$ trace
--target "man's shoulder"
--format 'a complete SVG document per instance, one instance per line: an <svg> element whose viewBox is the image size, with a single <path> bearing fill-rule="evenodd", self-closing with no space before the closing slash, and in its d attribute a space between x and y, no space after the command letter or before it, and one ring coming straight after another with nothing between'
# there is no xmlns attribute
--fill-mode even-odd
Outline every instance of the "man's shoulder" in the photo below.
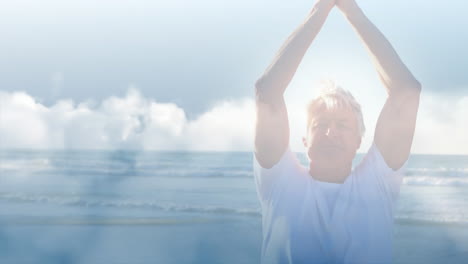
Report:
<svg viewBox="0 0 468 264"><path fill-rule="evenodd" d="M296 153L295 153L291 150L290 146L288 146L278 161L270 167L264 168L259 162L254 152L253 153L253 165L254 171L271 172L271 173L276 172L276 173L283 172L289 172L304 168L304 167L301 163Z"/></svg>
<svg viewBox="0 0 468 264"><path fill-rule="evenodd" d="M355 169L355 176L358 182L376 186L381 186L376 189L387 194L390 199L391 196L394 200L398 195L400 187L403 181L403 176L406 168L406 164L397 170L394 170L388 166L384 159L375 142L373 142L371 146L360 163Z"/></svg>
<svg viewBox="0 0 468 264"><path fill-rule="evenodd" d="M362 159L360 163L356 166L355 170L358 172L363 173L369 170L376 170L389 173L395 173L403 171L406 167L404 166L398 170L395 170L390 167L385 160L381 152L375 142L373 141L367 152Z"/></svg>
<svg viewBox="0 0 468 264"><path fill-rule="evenodd" d="M298 158L296 153L292 152L291 148L288 145L288 148L277 163L272 168L263 168L258 162L255 157L255 153L253 156L253 163L254 176L258 192L262 201L269 200L278 195L289 186L294 185L301 184L305 176L304 175L307 171Z"/></svg>

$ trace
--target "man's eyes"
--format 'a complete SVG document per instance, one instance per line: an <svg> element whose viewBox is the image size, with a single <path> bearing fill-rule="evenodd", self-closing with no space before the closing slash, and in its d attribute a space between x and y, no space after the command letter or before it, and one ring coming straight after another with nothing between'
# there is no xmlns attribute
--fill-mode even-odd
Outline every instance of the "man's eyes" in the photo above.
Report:
<svg viewBox="0 0 468 264"><path fill-rule="evenodd" d="M325 122L316 122L313 127L316 128L327 128L329 125L329 123ZM341 130L345 130L350 129L350 126L348 124L344 123L338 123L336 126L337 128Z"/></svg>
<svg viewBox="0 0 468 264"><path fill-rule="evenodd" d="M339 129L349 129L350 128L347 124L341 123L339 123L338 126Z"/></svg>
<svg viewBox="0 0 468 264"><path fill-rule="evenodd" d="M314 122L314 127L319 128L323 128L328 126L328 123L324 122L316 122L315 124Z"/></svg>

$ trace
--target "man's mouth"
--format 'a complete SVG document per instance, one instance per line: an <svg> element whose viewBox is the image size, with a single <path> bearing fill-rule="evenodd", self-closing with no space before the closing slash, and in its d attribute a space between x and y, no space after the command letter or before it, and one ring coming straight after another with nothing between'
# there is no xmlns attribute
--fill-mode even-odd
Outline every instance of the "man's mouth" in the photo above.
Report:
<svg viewBox="0 0 468 264"><path fill-rule="evenodd" d="M329 151L337 151L342 149L341 146L335 145L323 145L319 147L321 148L319 149L321 149Z"/></svg>
<svg viewBox="0 0 468 264"><path fill-rule="evenodd" d="M321 147L328 148L341 148L341 146L336 144L322 144Z"/></svg>

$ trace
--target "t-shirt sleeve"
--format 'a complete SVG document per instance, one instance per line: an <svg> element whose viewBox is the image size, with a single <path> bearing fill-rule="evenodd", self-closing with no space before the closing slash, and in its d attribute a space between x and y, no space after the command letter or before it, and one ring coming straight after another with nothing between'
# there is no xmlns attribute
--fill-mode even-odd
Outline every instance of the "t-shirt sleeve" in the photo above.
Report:
<svg viewBox="0 0 468 264"><path fill-rule="evenodd" d="M290 181L294 179L290 178L299 174L297 173L300 169L300 163L296 155L291 150L289 145L286 150L283 154L279 161L272 167L268 169L261 166L258 162L256 158L255 154L253 154L253 168L256 187L257 192L258 196L262 203L267 202L271 200L273 196L278 196Z"/></svg>
<svg viewBox="0 0 468 264"><path fill-rule="evenodd" d="M362 164L370 181L375 183L376 187L386 198L394 204L397 200L399 196L400 190L407 164L407 160L401 168L394 170L388 166L376 144L373 142L368 152L364 158Z"/></svg>

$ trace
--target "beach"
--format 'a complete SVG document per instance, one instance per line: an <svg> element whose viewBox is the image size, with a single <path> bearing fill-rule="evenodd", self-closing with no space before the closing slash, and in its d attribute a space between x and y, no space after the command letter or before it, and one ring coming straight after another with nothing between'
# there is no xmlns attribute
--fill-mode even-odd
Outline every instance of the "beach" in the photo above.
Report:
<svg viewBox="0 0 468 264"><path fill-rule="evenodd" d="M252 154L247 152L198 153L124 152L92 151L78 152L24 151L20 152L4 151L0 153L0 263L260 263L262 234L260 205L256 194L252 172ZM405 176L395 214L394 263L466 263L468 256L467 156L412 156L408 164L408 172Z"/></svg>

